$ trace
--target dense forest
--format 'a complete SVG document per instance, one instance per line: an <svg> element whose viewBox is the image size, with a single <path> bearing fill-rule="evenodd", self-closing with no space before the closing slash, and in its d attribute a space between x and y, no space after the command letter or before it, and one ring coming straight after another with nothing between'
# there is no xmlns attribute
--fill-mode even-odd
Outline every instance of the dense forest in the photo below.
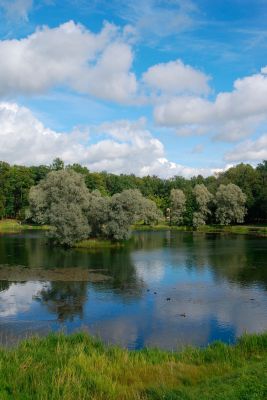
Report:
<svg viewBox="0 0 267 400"><path fill-rule="evenodd" d="M245 217L245 223L267 223L267 159L259 164L255 168L248 164L240 164L214 176L210 176L206 178L200 175L187 179L180 176L175 176L169 179L162 179L156 176L152 176L138 177L134 175L117 175L105 172L90 172L87 168L77 164L69 165L65 166L62 160L56 158L51 165L30 166L30 167L15 165L12 166L5 162L0 162L0 218L17 218L23 220L25 217L25 211L28 206L28 196L31 187L39 183L49 172L65 169L70 169L83 175L86 185L89 190L98 190L104 196L112 196L127 189L139 189L144 196L154 201L166 216L166 211L170 206L172 189L180 189L185 193L187 200L187 213L193 213L195 205L192 194L193 190L196 185L204 184L211 194L215 194L221 184L225 185L232 183L240 187L246 196L246 203L247 213Z"/></svg>

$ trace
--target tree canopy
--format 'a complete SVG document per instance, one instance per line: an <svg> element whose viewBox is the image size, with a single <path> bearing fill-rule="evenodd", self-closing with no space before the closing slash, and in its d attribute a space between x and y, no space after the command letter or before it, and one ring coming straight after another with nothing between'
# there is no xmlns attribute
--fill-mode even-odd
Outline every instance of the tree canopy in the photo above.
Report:
<svg viewBox="0 0 267 400"><path fill-rule="evenodd" d="M231 183L239 186L247 198L246 203L247 212L245 218L245 223L262 223L267 222L267 161L263 161L256 167L246 164L240 164L214 176L204 177L200 175L189 179L179 176L175 176L169 179L162 179L156 176L139 177L132 175L116 175L105 172L93 172L78 164L64 166L63 160L56 160L50 165L43 165L26 167L17 165L12 166L5 162L0 162L0 218L15 218L24 219L26 210L29 204L28 195L32 186L36 185L52 171L71 170L83 175L86 186L91 192L98 190L102 196L110 197L125 190L138 189L143 196L153 201L166 216L166 210L171 208L171 189L182 190L186 198L186 209L183 215L183 223L193 225L194 212L198 212L199 206L196 202L196 198L193 192L194 186L203 184L214 197L220 185L227 185ZM215 205L211 202L209 206L212 212L206 221L215 222L213 217Z"/></svg>
<svg viewBox="0 0 267 400"><path fill-rule="evenodd" d="M90 192L85 183L84 175L78 173L71 169L59 169L49 173L39 184L31 188L29 194L29 201L30 211L28 217L33 219L36 223L51 225L52 229L49 233L50 237L57 243L62 245L69 246L76 242L90 237L91 236L95 237L99 236L113 240L123 240L129 238L132 224L142 220L146 223L156 222L161 218L162 214L153 201L143 197L140 191L136 189L125 190L110 197L103 197L99 191Z"/></svg>

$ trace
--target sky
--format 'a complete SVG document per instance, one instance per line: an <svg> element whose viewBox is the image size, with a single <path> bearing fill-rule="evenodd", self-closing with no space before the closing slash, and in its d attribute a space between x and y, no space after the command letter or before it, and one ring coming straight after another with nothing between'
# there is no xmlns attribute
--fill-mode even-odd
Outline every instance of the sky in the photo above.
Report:
<svg viewBox="0 0 267 400"><path fill-rule="evenodd" d="M256 165L267 157L267 0L63 0L0 0L0 160L15 164L30 165L49 164L58 156L68 164L79 163L86 166L92 171L106 171L116 173L133 173L139 176L156 175L165 178L180 175L187 177L200 174L206 176L226 169L241 162Z"/></svg>

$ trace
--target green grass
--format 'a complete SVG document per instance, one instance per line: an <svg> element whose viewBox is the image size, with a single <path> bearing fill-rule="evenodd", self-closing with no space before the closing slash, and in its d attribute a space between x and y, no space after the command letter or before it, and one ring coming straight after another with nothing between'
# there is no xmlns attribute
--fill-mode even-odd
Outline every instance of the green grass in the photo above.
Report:
<svg viewBox="0 0 267 400"><path fill-rule="evenodd" d="M128 351L117 347L109 347L85 334L80 333L69 336L52 334L42 339L33 338L22 342L15 349L0 349L0 400L7 400L110 400L162 400L260 400L267 399L267 334L242 337L236 346L232 346L216 343L203 350L190 348L182 352L168 352L157 350Z"/></svg>
<svg viewBox="0 0 267 400"><path fill-rule="evenodd" d="M113 242L109 240L95 239L87 239L74 244L73 248L74 247L76 248L89 249L108 248L119 248L124 246L125 244L125 242Z"/></svg>
<svg viewBox="0 0 267 400"><path fill-rule="evenodd" d="M23 224L18 221L14 219L10 219L6 220L0 220L0 233L14 233L19 232L25 230L47 230L48 228L48 226L43 226L33 225Z"/></svg>
<svg viewBox="0 0 267 400"><path fill-rule="evenodd" d="M167 224L163 224L162 222L162 224L154 225L150 225L136 224L132 226L133 231L134 230L145 231L161 231L165 230L184 231L192 231L192 228L188 226L171 226Z"/></svg>

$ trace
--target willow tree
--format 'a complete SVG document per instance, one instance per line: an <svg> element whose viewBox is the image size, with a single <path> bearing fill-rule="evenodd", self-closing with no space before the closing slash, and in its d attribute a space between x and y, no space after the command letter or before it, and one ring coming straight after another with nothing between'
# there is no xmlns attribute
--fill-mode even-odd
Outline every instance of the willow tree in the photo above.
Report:
<svg viewBox="0 0 267 400"><path fill-rule="evenodd" d="M89 199L86 214L88 222L92 229L91 234L94 237L100 237L104 236L104 228L108 221L109 216L110 202L110 197L105 197L101 195L100 191L96 190L89 193Z"/></svg>
<svg viewBox="0 0 267 400"><path fill-rule="evenodd" d="M195 195L195 200L197 209L193 214L193 226L197 227L203 225L205 225L208 217L211 213L209 206L213 197L213 196L208 190L204 184L198 184L194 187L193 192L194 197Z"/></svg>
<svg viewBox="0 0 267 400"><path fill-rule="evenodd" d="M81 175L71 170L60 170L51 172L37 185L31 188L29 195L30 212L34 221L40 224L47 224L53 227L49 233L52 239L57 243L63 245L70 246L75 242L87 238L91 230L86 214L88 207L89 199L89 192L85 184L84 179Z"/></svg>
<svg viewBox="0 0 267 400"><path fill-rule="evenodd" d="M139 190L135 189L128 189L112 196L108 205L107 220L103 227L103 235L113 240L121 240L128 239L131 232L131 225L141 220L146 223L157 222L161 216L161 212L157 208L155 203L151 200L144 198Z"/></svg>
<svg viewBox="0 0 267 400"><path fill-rule="evenodd" d="M217 222L221 225L228 225L232 223L243 223L246 212L246 206L245 208L246 200L246 196L238 186L234 184L230 184L226 185L221 184L218 189L216 193L215 199L216 207L216 218Z"/></svg>
<svg viewBox="0 0 267 400"><path fill-rule="evenodd" d="M171 190L170 201L171 205L170 216L170 221L172 225L180 225L184 222L183 221L184 214L186 210L186 199L185 195L183 191L179 189L173 189Z"/></svg>

